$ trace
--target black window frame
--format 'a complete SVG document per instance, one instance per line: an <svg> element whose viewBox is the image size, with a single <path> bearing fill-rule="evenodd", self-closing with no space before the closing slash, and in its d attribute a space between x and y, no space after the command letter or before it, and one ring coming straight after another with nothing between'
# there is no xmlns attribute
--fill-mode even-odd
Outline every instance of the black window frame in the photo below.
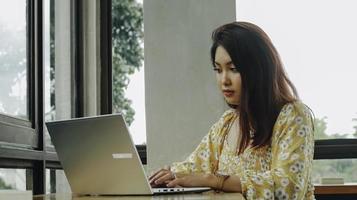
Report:
<svg viewBox="0 0 357 200"><path fill-rule="evenodd" d="M315 143L315 149L314 158L315 160L326 159L356 159L357 157L357 139L328 139L324 140L316 140Z"/></svg>

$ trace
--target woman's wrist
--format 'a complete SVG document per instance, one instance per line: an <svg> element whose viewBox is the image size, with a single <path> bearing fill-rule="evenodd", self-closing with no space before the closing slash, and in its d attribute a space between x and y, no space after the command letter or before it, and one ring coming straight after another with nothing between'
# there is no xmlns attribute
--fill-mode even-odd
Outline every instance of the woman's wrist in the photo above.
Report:
<svg viewBox="0 0 357 200"><path fill-rule="evenodd" d="M211 187L217 190L223 190L225 181L230 177L229 175L225 175L217 173L212 175L214 176L214 178L212 184L212 186Z"/></svg>
<svg viewBox="0 0 357 200"><path fill-rule="evenodd" d="M208 184L205 186L212 188L214 188L214 190L216 186L218 181L219 181L217 176L216 176L213 174L205 174L204 177L206 180L205 182Z"/></svg>

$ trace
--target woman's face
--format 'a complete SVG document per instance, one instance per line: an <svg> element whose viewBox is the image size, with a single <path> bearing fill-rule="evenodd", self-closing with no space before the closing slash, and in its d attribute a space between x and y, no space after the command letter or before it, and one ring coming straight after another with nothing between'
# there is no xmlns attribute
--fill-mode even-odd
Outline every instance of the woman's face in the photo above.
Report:
<svg viewBox="0 0 357 200"><path fill-rule="evenodd" d="M215 57L215 64L214 69L216 72L216 77L218 85L223 94L224 97L228 104L237 105L239 105L240 101L241 89L241 78L240 74L236 69L229 55L225 49L221 46L218 46L216 50Z"/></svg>

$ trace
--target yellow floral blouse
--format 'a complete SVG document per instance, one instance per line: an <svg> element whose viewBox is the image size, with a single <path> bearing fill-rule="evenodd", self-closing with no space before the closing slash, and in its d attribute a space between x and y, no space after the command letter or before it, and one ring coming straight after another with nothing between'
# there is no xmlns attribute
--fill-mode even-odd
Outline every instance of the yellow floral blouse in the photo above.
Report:
<svg viewBox="0 0 357 200"><path fill-rule="evenodd" d="M271 145L261 148L256 149L252 148L247 148L241 155L237 155L228 145L226 134L237 115L234 110L228 110L223 115L211 128L208 134L203 138L201 142L195 150L185 161L181 162L173 163L171 169L175 173L185 174L194 173L214 173L214 168L218 161L218 167L217 172L222 174L233 175L237 175L241 180L242 192L247 200L254 199L314 199L314 189L311 178L314 145L313 128L313 124L310 110L302 102L293 102L285 105L281 111L274 126Z"/></svg>

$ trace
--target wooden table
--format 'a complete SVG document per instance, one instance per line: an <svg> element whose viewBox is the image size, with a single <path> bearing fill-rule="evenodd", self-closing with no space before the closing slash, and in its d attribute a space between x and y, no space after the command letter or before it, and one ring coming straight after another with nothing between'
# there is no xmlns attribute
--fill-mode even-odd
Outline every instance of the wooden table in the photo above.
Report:
<svg viewBox="0 0 357 200"><path fill-rule="evenodd" d="M203 194L181 194L171 195L149 196L101 196L91 197L85 196L83 197L73 196L70 194L57 194L39 195L32 197L32 192L30 191L25 192L13 191L0 191L0 200L15 200L117 200L122 199L145 200L196 200L216 200L244 200L244 197L239 193L216 193L212 191L201 193ZM338 185L323 185L315 184L315 195L357 195L357 186L355 182L350 184Z"/></svg>
<svg viewBox="0 0 357 200"><path fill-rule="evenodd" d="M171 195L149 196L101 196L91 197L85 196L83 197L73 196L70 194L57 194L39 195L32 197L32 192L30 191L25 192L13 191L0 191L0 200L15 200L116 200L122 199L145 200L196 200L194 199L201 200L244 200L244 197L239 193L216 193L212 191L201 193L203 194L181 194ZM353 195L357 194L357 186L355 182L350 184L338 185L323 185L315 184L315 195Z"/></svg>
<svg viewBox="0 0 357 200"><path fill-rule="evenodd" d="M357 195L357 184L355 183L346 183L344 184L333 184L329 185L315 184L315 195L334 195L339 194L346 195L350 195L352 194Z"/></svg>
<svg viewBox="0 0 357 200"><path fill-rule="evenodd" d="M80 197L76 196L72 196L71 194L55 194L41 195L35 196L34 195L33 200L119 200L123 199L138 200L244 200L244 197L239 193L216 193L212 191L208 191L210 192L205 192L201 194L175 194L167 195L145 196L84 196Z"/></svg>

